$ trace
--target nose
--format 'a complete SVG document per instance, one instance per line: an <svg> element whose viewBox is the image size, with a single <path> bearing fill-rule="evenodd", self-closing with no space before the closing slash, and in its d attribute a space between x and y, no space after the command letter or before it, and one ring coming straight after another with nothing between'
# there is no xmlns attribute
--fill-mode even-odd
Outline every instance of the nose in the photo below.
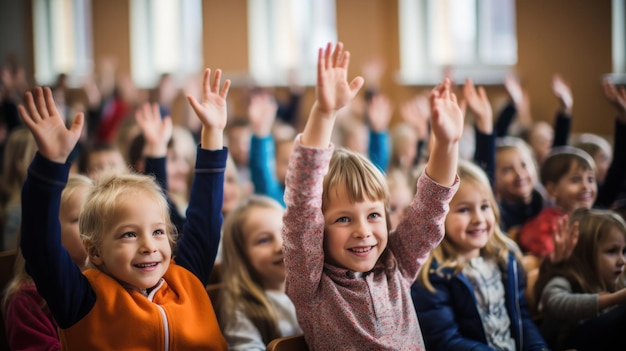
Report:
<svg viewBox="0 0 626 351"><path fill-rule="evenodd" d="M366 221L357 221L354 228L353 235L355 237L361 239L369 237L372 235L371 225Z"/></svg>
<svg viewBox="0 0 626 351"><path fill-rule="evenodd" d="M471 218L472 222L477 223L483 222L484 218L484 213L479 208L478 210L472 211L472 215Z"/></svg>
<svg viewBox="0 0 626 351"><path fill-rule="evenodd" d="M157 248L155 240L152 236L153 235L144 235L140 242L140 244L139 249L141 253L148 254L152 253L157 251Z"/></svg>
<svg viewBox="0 0 626 351"><path fill-rule="evenodd" d="M279 234L275 235L275 249L278 251L282 251L283 245L283 240L282 233L277 233Z"/></svg>

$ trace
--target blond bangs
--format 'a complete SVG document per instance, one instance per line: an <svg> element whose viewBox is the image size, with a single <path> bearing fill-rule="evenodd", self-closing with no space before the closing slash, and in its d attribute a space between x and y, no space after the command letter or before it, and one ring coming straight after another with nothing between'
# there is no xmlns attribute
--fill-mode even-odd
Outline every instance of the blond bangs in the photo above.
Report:
<svg viewBox="0 0 626 351"><path fill-rule="evenodd" d="M330 195L331 190L336 192L340 189L345 189L348 200L352 203L368 200L381 201L387 206L389 201L389 195L388 186L383 174L374 164L365 157L355 152L344 149L336 149L331 159L328 173L324 179L323 186L322 211L325 211Z"/></svg>

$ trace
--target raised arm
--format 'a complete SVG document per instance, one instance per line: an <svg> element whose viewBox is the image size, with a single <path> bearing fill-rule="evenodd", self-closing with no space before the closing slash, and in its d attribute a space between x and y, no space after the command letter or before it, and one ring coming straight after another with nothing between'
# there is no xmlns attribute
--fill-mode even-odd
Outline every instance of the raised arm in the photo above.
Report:
<svg viewBox="0 0 626 351"><path fill-rule="evenodd" d="M43 88L37 87L35 90L35 98L30 91L26 93L26 108L22 105L18 106L18 109L23 121L33 134L37 144L39 153L49 160L58 163L65 163L69 155L80 137L82 130L84 121L84 117L83 113L78 113L74 118L70 130L66 127L63 119L57 112L50 88Z"/></svg>
<svg viewBox="0 0 626 351"><path fill-rule="evenodd" d="M272 128L276 120L278 105L274 97L267 93L259 93L252 96L248 107L248 116L253 134L250 143L249 161L250 175L254 188L255 193L269 196L275 199L284 205L283 198L283 189L276 175L276 162L275 141L272 134Z"/></svg>
<svg viewBox="0 0 626 351"><path fill-rule="evenodd" d="M567 145L571 128L571 124L573 101L573 95L569 83L564 80L559 74L554 74L552 82L552 90L560 105L555 118L554 127L554 132L553 147Z"/></svg>
<svg viewBox="0 0 626 351"><path fill-rule="evenodd" d="M22 214L20 246L26 263L26 270L32 276L39 292L46 301L56 321L61 328L67 328L84 316L91 308L96 298L86 279L61 243L61 231L59 217L61 193L67 181L70 165L67 161L70 154L80 137L84 122L84 116L81 112L75 116L69 130L66 126L63 119L56 109L51 90L37 87L34 94L26 92L25 106L20 105L18 109L24 123L33 134L38 148L38 152L30 165L27 178L22 189Z"/></svg>
<svg viewBox="0 0 626 351"><path fill-rule="evenodd" d="M226 80L220 90L222 70L217 69L212 84L210 81L211 69L205 69L203 79L203 89L201 102L199 102L192 96L187 96L189 102L202 124L201 139L201 148L208 150L220 150L224 147L223 140L223 132L227 122L227 107L226 98L228 94L230 86L230 80Z"/></svg>
<svg viewBox="0 0 626 351"><path fill-rule="evenodd" d="M456 173L459 155L459 141L463 133L464 119L463 114L458 104L455 94L451 92L451 82L447 77L443 83L433 89L431 93L430 100L432 113L431 120L431 151L428 163L426 167L426 174L437 183L446 186L452 186L456 178Z"/></svg>
<svg viewBox="0 0 626 351"><path fill-rule="evenodd" d="M230 85L230 80L226 80L221 87L221 70L217 69L211 82L211 69L205 69L203 77L202 99L198 101L192 96L186 96L202 125L201 136L201 144L197 152L197 158L196 165L189 203L186 214L186 221L183 227L183 234L178 243L177 263L191 271L200 279L203 284L207 283L215 261L221 235L223 195L224 185L224 171L226 166L227 150L223 144L223 131L227 122L227 106L226 99Z"/></svg>
<svg viewBox="0 0 626 351"><path fill-rule="evenodd" d="M491 105L484 88L480 87L476 89L471 79L467 78L463 87L463 92L464 98L469 108L475 116L476 140L476 148L474 157L474 161L485 171L489 178L491 185L494 186L495 172L495 139L493 119L493 113Z"/></svg>
<svg viewBox="0 0 626 351"><path fill-rule="evenodd" d="M369 123L370 135L368 155L370 159L378 168L384 172L386 171L389 163L390 155L389 125L393 114L393 107L389 98L379 92L373 96L369 102L367 108L367 116Z"/></svg>
<svg viewBox="0 0 626 351"><path fill-rule="evenodd" d="M343 50L343 44L339 41L333 50L332 44L328 43L325 49L320 48L318 52L316 99L304 129L301 141L302 145L309 147L325 148L329 146L334 126L337 111L353 99L364 83L363 77L358 76L348 83L347 76L350 57L350 53Z"/></svg>

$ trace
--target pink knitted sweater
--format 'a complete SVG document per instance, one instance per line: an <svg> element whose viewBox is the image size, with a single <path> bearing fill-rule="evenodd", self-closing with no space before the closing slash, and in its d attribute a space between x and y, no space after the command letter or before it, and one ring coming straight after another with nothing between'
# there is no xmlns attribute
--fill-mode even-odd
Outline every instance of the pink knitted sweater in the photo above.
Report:
<svg viewBox="0 0 626 351"><path fill-rule="evenodd" d="M326 149L306 148L300 144L298 135L290 162L286 180L284 226L283 232L287 281L287 293L295 305L299 324L304 332L310 350L424 350L423 340L410 293L410 287L431 250L438 245L444 235L444 222L449 203L459 184L458 176L453 187L440 186L425 175L418 180L418 191L408 210L406 218L389 237L386 259L378 262L372 271L359 278L351 271L325 263L323 246L324 220L321 209L322 195L322 184L333 150L332 144Z"/></svg>

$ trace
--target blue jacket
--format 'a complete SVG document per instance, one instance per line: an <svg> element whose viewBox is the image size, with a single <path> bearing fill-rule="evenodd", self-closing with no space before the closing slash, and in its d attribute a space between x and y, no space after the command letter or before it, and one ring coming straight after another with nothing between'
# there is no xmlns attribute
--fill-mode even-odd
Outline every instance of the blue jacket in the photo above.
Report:
<svg viewBox="0 0 626 351"><path fill-rule="evenodd" d="M476 304L476 299L472 285L466 277L461 273L455 276L452 269L445 269L442 275L434 273L439 264L433 260L430 270L429 278L436 290L436 294L431 292L416 282L411 286L411 294L420 323L426 347L429 351L440 350L494 350L488 343L479 313ZM524 294L526 279L520 265L511 252L506 272L502 272L503 282L505 290L505 303L511 323L511 336L515 339L517 350L548 350L548 347L531 318Z"/></svg>

